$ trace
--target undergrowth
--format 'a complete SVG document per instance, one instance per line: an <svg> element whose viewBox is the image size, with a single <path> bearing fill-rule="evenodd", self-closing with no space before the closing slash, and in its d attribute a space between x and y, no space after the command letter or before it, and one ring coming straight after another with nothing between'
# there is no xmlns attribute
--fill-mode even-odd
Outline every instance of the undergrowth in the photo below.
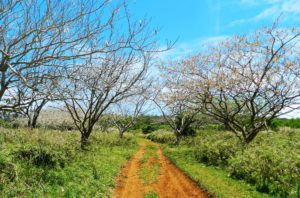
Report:
<svg viewBox="0 0 300 198"><path fill-rule="evenodd" d="M113 187L115 177L121 168L122 164L130 158L137 148L137 144L135 138L131 135L125 135L123 139L120 139L117 133L108 134L95 132L90 139L91 143L86 151L81 151L79 141L79 132L74 131L68 132L63 132L39 129L32 130L22 129L0 129L0 197L104 197L109 196L109 189Z"/></svg>
<svg viewBox="0 0 300 198"><path fill-rule="evenodd" d="M139 176L142 180L145 185L148 185L156 182L157 180L157 178L160 173L160 164L158 161L157 147L153 145L147 145L145 151L144 155L141 157L140 162L141 166L139 170Z"/></svg>
<svg viewBox="0 0 300 198"><path fill-rule="evenodd" d="M240 182L245 182L254 187L257 191L277 197L295 197L300 196L300 131L298 130L285 128L278 131L260 133L256 139L247 146L243 146L239 141L232 133L224 131L215 131L211 130L199 131L196 137L189 137L182 139L179 145L173 145L175 136L169 132L155 132L151 134L147 134L147 138L157 142L166 143L175 153L183 151L182 148L188 148L190 159L182 161L181 163L192 162L200 165L211 166L226 172L230 178ZM169 151L170 157L172 157L172 153Z"/></svg>

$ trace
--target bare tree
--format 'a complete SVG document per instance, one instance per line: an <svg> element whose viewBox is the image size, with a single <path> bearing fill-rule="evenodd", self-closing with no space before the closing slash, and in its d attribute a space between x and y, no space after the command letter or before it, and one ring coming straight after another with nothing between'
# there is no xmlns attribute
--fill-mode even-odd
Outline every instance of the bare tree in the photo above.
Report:
<svg viewBox="0 0 300 198"><path fill-rule="evenodd" d="M105 132L107 133L109 132L109 128L111 128L113 126L111 118L111 115L106 113L107 114L103 114L100 118L97 124L100 128L101 132Z"/></svg>
<svg viewBox="0 0 300 198"><path fill-rule="evenodd" d="M13 110L13 111L26 117L27 119L27 126L31 128L36 128L37 124L37 121L41 111L46 104L51 100L50 95L45 95L45 93L41 93L34 89L28 88L30 87L20 85L15 91L11 97L14 104L19 104L18 108Z"/></svg>
<svg viewBox="0 0 300 198"><path fill-rule="evenodd" d="M182 73L186 76L186 88L192 91L189 95L194 95L193 102L197 102L198 108L202 109L202 112L220 121L238 137L242 142L246 144L252 141L260 131L264 130L266 126L272 119L291 111L298 106L300 92L299 85L299 47L299 31L295 29L279 29L275 24L270 28L266 28L258 30L254 33L242 36L236 36L219 44L204 54L199 54L184 61L177 67L176 71Z"/></svg>
<svg viewBox="0 0 300 198"><path fill-rule="evenodd" d="M91 45L89 50L93 52L98 51L98 53L94 53L84 60L74 61L73 66L62 71L59 86L60 94L68 111L73 119L74 123L81 134L81 148L85 149L89 137L92 132L94 125L108 108L109 106L133 95L135 89L140 87L139 83L145 80L150 65L150 61L154 53L162 51L158 46L156 42L156 31L147 30L148 21L144 20L132 21L128 11L127 4L123 3L118 9L118 16L113 10L113 15L117 15L115 20L110 20L109 31L98 32L97 37L102 38L109 38L103 40L95 45ZM164 50L168 49L173 45L168 43ZM99 46L104 47L105 50L99 51Z"/></svg>
<svg viewBox="0 0 300 198"><path fill-rule="evenodd" d="M46 104L49 100L48 98L44 97L39 97L38 94L37 94L33 92L31 97L25 98L26 97L24 92L18 89L19 97L22 97L22 100L27 100L27 102L22 103L22 105L18 113L25 116L27 119L27 126L30 128L36 128L37 126L37 121L41 111Z"/></svg>
<svg viewBox="0 0 300 198"><path fill-rule="evenodd" d="M112 107L113 114L111 114L111 120L113 125L117 128L119 132L120 138L122 138L124 133L134 126L136 122L138 117L140 114L145 112L143 108L144 106L145 108L146 98L141 94L143 93L137 93L142 95L135 95L132 97L126 98L125 100L121 101Z"/></svg>
<svg viewBox="0 0 300 198"><path fill-rule="evenodd" d="M8 90L7 94L10 101L9 107L13 107L15 108L6 109L12 112L18 113L27 118L27 126L31 128L36 128L37 124L37 121L41 111L49 101L53 101L58 98L54 98L55 94L57 91L57 81L56 77L55 68L47 68L45 69L41 67L37 67L30 70L30 78L27 78L27 82L26 85L20 81L14 83L15 86Z"/></svg>
<svg viewBox="0 0 300 198"><path fill-rule="evenodd" d="M109 0L67 0L63 1L57 0L4 0L0 2L0 103L0 110L7 110L18 107L17 103L10 105L6 104L2 97L7 96L7 90L15 88L15 82L22 82L25 86L30 86L31 71L40 67L46 70L46 68L67 66L73 63L74 60L78 61L92 54L107 51L106 49L115 50L113 46L115 45L111 32L114 20L119 10L120 6L112 5ZM43 77L50 75L44 72ZM100 32L103 35L108 36L100 36Z"/></svg>
<svg viewBox="0 0 300 198"><path fill-rule="evenodd" d="M169 106L163 105L157 102L156 103L160 110L164 118L167 123L172 129L173 130L176 137L176 141L174 143L178 145L182 137L188 135L192 135L193 133L192 125L196 122L196 116L199 112L188 108L185 104L179 103L175 105Z"/></svg>
<svg viewBox="0 0 300 198"><path fill-rule="evenodd" d="M131 55L125 60L123 54L121 57L114 55L111 57L107 57L99 63L95 65L93 64L85 64L84 67L80 66L70 76L69 82L66 84L67 88L62 90L65 97L65 105L72 117L76 126L81 133L81 142L82 148L84 148L95 124L103 113L111 104L116 103L130 96L131 96L130 90L134 88L137 83L143 79L147 70L148 60L146 56L139 68L133 65L140 60L132 59Z"/></svg>
<svg viewBox="0 0 300 198"><path fill-rule="evenodd" d="M196 121L196 115L199 114L199 110L190 102L190 96L188 91L183 85L185 79L184 79L182 74L178 72L174 72L172 68L176 62L172 62L172 61L167 64L165 62L161 68L161 72L163 80L158 85L155 92L158 93L153 100L159 109L163 116L165 120L174 132L176 137L176 141L175 144L178 144L183 136L189 134L192 130L192 126Z"/></svg>

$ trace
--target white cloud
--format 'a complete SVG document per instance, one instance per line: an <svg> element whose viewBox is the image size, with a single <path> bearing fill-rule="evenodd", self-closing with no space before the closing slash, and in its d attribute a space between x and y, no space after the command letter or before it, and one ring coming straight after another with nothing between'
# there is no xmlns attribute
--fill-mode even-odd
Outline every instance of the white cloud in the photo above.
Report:
<svg viewBox="0 0 300 198"><path fill-rule="evenodd" d="M282 6L282 7L283 12L287 12L298 13L299 15L300 9L300 1L298 0L291 0L289 1L285 1Z"/></svg>
<svg viewBox="0 0 300 198"><path fill-rule="evenodd" d="M275 4L281 1L282 3L282 0L238 0L236 3L243 5L250 6L255 6L261 4Z"/></svg>
<svg viewBox="0 0 300 198"><path fill-rule="evenodd" d="M279 117L284 118L289 118L287 119L296 118L300 118L300 112L299 105L292 105L292 108L286 108L282 110L282 115Z"/></svg>
<svg viewBox="0 0 300 198"><path fill-rule="evenodd" d="M222 36L210 37L200 38L195 40L177 43L174 47L174 48L170 50L159 54L159 59L163 60L178 59L183 58L187 56L192 55L198 52L208 46L215 45L222 41L223 41L230 37L228 36L224 35Z"/></svg>
<svg viewBox="0 0 300 198"><path fill-rule="evenodd" d="M278 9L276 7L273 7L269 8L263 11L257 15L251 18L245 19L241 19L234 21L229 24L229 26L234 26L242 24L254 22L258 22L259 21L267 18L272 16L276 17L277 14L278 16Z"/></svg>
<svg viewBox="0 0 300 198"><path fill-rule="evenodd" d="M300 19L300 0L288 0L284 1L280 0L242 0L238 2L242 5L247 6L261 5L265 4L269 5L268 7L259 13L257 15L250 18L236 20L230 23L229 26L234 26L249 23L257 22L265 19L274 20L279 17L280 13L284 16L280 19L283 20L292 20L290 19L296 20L296 21Z"/></svg>

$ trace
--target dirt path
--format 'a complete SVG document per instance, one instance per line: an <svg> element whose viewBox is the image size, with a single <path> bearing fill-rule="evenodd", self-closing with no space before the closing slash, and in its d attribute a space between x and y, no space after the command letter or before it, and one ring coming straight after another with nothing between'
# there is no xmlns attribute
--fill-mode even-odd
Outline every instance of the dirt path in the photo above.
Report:
<svg viewBox="0 0 300 198"><path fill-rule="evenodd" d="M190 198L195 197L204 198L208 197L198 186L195 182L190 179L166 158L163 154L162 150L158 144L146 141L142 143L142 144L138 152L134 155L132 159L127 162L121 174L117 179L117 185L114 192L113 197L120 198L141 198L146 197L153 198L157 197L162 198Z"/></svg>

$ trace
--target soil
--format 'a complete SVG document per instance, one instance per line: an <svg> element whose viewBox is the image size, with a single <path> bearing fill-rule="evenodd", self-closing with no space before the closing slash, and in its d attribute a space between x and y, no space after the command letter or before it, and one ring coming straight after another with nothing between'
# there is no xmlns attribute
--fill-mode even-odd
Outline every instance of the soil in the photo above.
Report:
<svg viewBox="0 0 300 198"><path fill-rule="evenodd" d="M151 142L143 142L140 147L139 151L124 165L124 168L121 173L117 178L116 184L117 184L112 197L121 198L143 198L147 193L154 192L160 198L191 198L195 197L200 198L205 198L209 197L197 184L197 183L193 181L165 157L159 145ZM139 170L141 166L140 159L145 152L145 147L150 144L157 146L158 159L160 166L160 174L159 174L156 182L145 185L139 176Z"/></svg>

